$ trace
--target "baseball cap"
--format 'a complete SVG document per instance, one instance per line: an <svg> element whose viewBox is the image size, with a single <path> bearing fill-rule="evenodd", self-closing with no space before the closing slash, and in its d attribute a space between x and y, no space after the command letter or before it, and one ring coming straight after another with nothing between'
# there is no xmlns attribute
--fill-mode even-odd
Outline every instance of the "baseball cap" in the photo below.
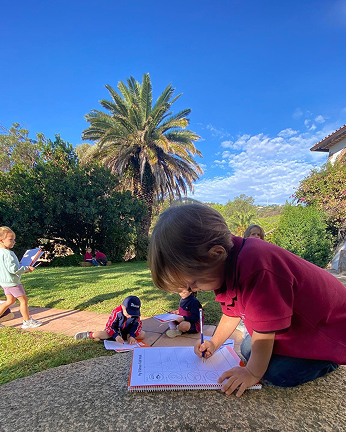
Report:
<svg viewBox="0 0 346 432"><path fill-rule="evenodd" d="M140 316L140 309L141 303L140 299L136 296L129 296L124 299L123 303L122 303L126 310L129 315L134 316Z"/></svg>

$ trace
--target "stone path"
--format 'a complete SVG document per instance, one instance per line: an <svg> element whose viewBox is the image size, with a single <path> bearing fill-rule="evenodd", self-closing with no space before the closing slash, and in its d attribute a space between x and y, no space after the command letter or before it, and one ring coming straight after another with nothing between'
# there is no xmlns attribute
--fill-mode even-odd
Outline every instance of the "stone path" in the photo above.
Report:
<svg viewBox="0 0 346 432"><path fill-rule="evenodd" d="M73 337L78 331L90 331L103 330L110 315L86 311L55 309L30 306L29 309L30 315L35 319L43 321L43 325L34 329L28 329L22 331L38 331L62 334ZM150 317L142 317L143 329L146 333L146 337L145 341L148 345L155 346L194 346L200 335L196 334L184 335L173 338L169 338L164 334L168 328L168 324L162 324ZM22 318L19 311L19 307L17 304L11 307L11 311L14 312L14 319L4 322L4 325L16 328L20 328L22 324ZM242 340L242 336L241 332L236 330L232 336L235 341L235 350L238 351ZM212 336L216 327L212 325L204 325L203 330L205 336Z"/></svg>

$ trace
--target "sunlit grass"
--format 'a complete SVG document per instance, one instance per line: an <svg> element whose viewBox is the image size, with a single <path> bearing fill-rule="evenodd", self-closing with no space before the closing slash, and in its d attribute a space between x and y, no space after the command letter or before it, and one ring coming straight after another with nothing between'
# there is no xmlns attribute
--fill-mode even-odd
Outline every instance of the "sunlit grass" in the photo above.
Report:
<svg viewBox="0 0 346 432"><path fill-rule="evenodd" d="M18 378L22 378L53 367L64 365L96 357L111 355L114 353L104 349L103 345L89 340L82 343L78 343L71 337L49 333L37 332L25 332L9 327L0 329L0 385Z"/></svg>
<svg viewBox="0 0 346 432"><path fill-rule="evenodd" d="M23 276L22 281L29 299L29 306L36 306L63 309L85 310L108 314L115 307L119 305L127 295L137 295L142 300L141 316L150 316L161 313L165 310L170 310L178 308L180 295L163 292L153 286L146 262L116 263L109 267L65 268L39 268L34 272ZM0 385L4 383L54 367L104 355L110 355L114 353L105 350L102 344L89 341L77 342L71 337L36 331L32 332L26 332L8 327L0 329ZM216 325L221 317L221 308L214 300L214 292L198 293L198 297L204 308L205 323Z"/></svg>

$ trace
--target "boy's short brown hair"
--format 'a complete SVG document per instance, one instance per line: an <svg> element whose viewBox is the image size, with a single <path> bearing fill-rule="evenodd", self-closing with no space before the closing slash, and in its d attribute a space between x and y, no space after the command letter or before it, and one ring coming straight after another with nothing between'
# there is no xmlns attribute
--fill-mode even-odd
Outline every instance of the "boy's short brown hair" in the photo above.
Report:
<svg viewBox="0 0 346 432"><path fill-rule="evenodd" d="M0 229L0 239L5 239L9 233L13 233L14 235L14 231L10 228L6 226L1 226Z"/></svg>
<svg viewBox="0 0 346 432"><path fill-rule="evenodd" d="M179 276L192 274L207 274L211 264L209 250L214 246L218 245L223 246L227 254L233 246L232 235L225 221L220 213L208 206L201 203L196 202L192 204L173 205L160 216L152 234L149 247L148 262L154 284L159 288L166 291L177 291L178 287L183 288ZM213 264L217 264L225 259L224 255L213 260Z"/></svg>

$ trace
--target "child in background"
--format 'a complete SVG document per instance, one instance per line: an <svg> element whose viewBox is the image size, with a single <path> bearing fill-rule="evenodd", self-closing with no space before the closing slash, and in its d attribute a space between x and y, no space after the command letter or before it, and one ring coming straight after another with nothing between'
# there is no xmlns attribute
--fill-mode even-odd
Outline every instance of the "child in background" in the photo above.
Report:
<svg viewBox="0 0 346 432"><path fill-rule="evenodd" d="M264 240L265 234L263 228L260 226L255 224L251 224L253 225L248 226L244 234L244 238L252 237L253 238L258 238ZM242 319L238 325L237 325L236 329L242 332L244 338L246 337L248 333L244 323Z"/></svg>
<svg viewBox="0 0 346 432"><path fill-rule="evenodd" d="M142 329L142 323L140 319L140 309L141 303L139 298L135 296L129 296L124 299L121 305L113 310L107 322L105 329L101 331L92 332L90 331L76 333L75 338L76 340L87 339L93 339L98 342L101 339L111 339L123 344L126 340L130 344L135 344L137 339L145 339L145 333Z"/></svg>
<svg viewBox="0 0 346 432"><path fill-rule="evenodd" d="M94 265L97 266L99 265L95 258L93 258L92 253L92 249L89 247L88 247L84 256L84 261L86 262L90 262Z"/></svg>
<svg viewBox="0 0 346 432"><path fill-rule="evenodd" d="M23 318L23 322L22 329L34 328L42 325L42 322L36 320L29 316L28 301L23 286L20 282L21 275L24 273L32 272L36 269L31 266L20 266L18 259L14 252L10 251L15 244L15 234L9 227L3 226L0 229L0 284L4 291L6 297L6 301L0 304L0 316L2 316L9 307L14 304L17 298L20 303L20 311Z"/></svg>
<svg viewBox="0 0 346 432"><path fill-rule="evenodd" d="M106 265L108 260L107 259L106 255L98 250L99 249L95 249L95 258L98 264L101 265L105 266Z"/></svg>
<svg viewBox="0 0 346 432"><path fill-rule="evenodd" d="M181 315L177 320L173 322L169 322L169 326L170 328L166 333L167 336L172 338L180 335L183 333L193 334L194 333L198 333L201 331L200 324L199 309L203 307L196 297L196 293L193 293L187 290L183 290L179 292L181 298L179 305L179 309L170 313Z"/></svg>
<svg viewBox="0 0 346 432"><path fill-rule="evenodd" d="M244 234L244 238L252 237L257 238L264 240L265 234L263 228L258 225L254 224L250 225L250 227L249 225Z"/></svg>
<svg viewBox="0 0 346 432"><path fill-rule="evenodd" d="M292 387L315 379L335 370L341 364L346 364L346 287L328 272L277 246L257 239L232 236L224 219L217 211L203 204L197 203L171 207L160 215L151 237L148 260L154 284L159 288L169 292L192 291L215 291L216 299L221 304L223 315L211 340L196 343L195 354L209 359L232 333L242 317L249 333L242 343L241 352L247 360L247 367L235 367L223 373L217 382L223 383L221 391L228 395L236 391L236 396L241 396L245 389L255 384L262 378L277 386Z"/></svg>

